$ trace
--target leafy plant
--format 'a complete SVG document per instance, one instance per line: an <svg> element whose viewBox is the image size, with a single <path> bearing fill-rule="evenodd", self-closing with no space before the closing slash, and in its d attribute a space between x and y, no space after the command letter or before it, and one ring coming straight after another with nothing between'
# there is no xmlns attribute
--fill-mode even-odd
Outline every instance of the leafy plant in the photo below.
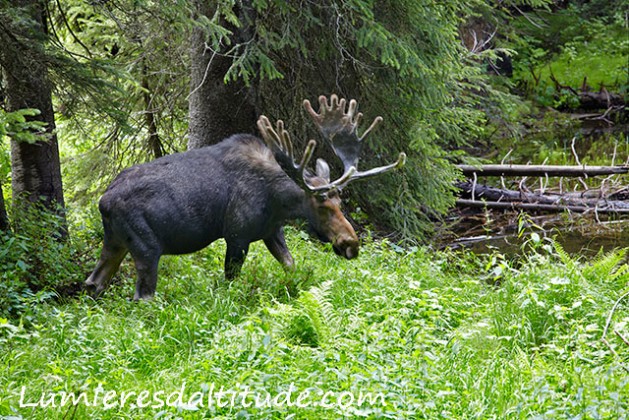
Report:
<svg viewBox="0 0 629 420"><path fill-rule="evenodd" d="M592 4L583 4L552 11L539 11L536 17L522 16L514 20L514 34L504 46L517 50L518 54L514 60L514 79L532 94L541 105L569 109L577 107L578 99L574 92L584 87L590 90L597 90L601 88L622 93L627 91L627 70L625 58L629 52L629 42L621 34L625 32L623 18L613 13L606 15L602 11L606 7L598 7L597 13L593 13Z"/></svg>
<svg viewBox="0 0 629 420"><path fill-rule="evenodd" d="M13 217L14 222L12 232L0 233L0 313L0 317L15 317L57 296L55 291L82 279L83 273L79 265L81 254L77 245L64 241L57 235L49 232L59 232L66 228L64 220L58 215L34 205L19 210L19 217Z"/></svg>
<svg viewBox="0 0 629 420"><path fill-rule="evenodd" d="M46 126L44 122L39 121L27 117L35 117L41 113L36 109L22 109L12 112L6 112L0 108L0 140L4 141L5 136L12 138L17 141L21 141L29 143L34 143L42 140L42 136L45 132Z"/></svg>
<svg viewBox="0 0 629 420"><path fill-rule="evenodd" d="M240 280L226 284L221 278L221 244L191 256L164 258L156 300L133 304L124 299L130 295L133 272L124 264L121 280L96 302L86 296L54 303L33 305L19 316L0 320L0 380L7 385L0 392L0 415L39 418L62 417L67 411L81 417L185 418L242 416L276 418L293 415L300 418L377 417L397 418L449 416L455 418L561 417L590 416L617 418L628 414L629 404L617 396L629 390L622 364L629 358L629 348L614 336L608 337L611 349L599 340L610 309L626 287L628 269L622 251L608 253L588 262L568 254L555 241L532 237L520 256L491 255L485 256L402 247L383 241L367 241L359 261L344 261L290 229L286 236L300 269L286 275L262 246L254 244ZM381 395L385 402L307 407L269 405L242 407L237 397L235 406L199 406L194 404L141 408L128 406L19 407L21 386L26 386L26 401L36 401L40 392L85 391L92 394L97 387L118 392L176 392L185 383L186 398L198 391L206 399L211 389L251 390L264 397L292 389L295 394L308 389L315 401L325 392ZM612 328L626 335L626 306L618 306ZM500 283L488 285L484 280L495 275L500 267ZM288 296L288 280L299 285L298 293Z"/></svg>

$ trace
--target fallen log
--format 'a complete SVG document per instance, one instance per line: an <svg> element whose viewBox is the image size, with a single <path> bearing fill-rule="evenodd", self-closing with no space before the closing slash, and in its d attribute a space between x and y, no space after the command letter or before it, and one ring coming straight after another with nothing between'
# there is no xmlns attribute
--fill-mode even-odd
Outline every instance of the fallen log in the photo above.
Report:
<svg viewBox="0 0 629 420"><path fill-rule="evenodd" d="M615 93L611 93L606 90L604 90L597 92L579 92L577 94L580 104L580 108L588 110L597 109L605 109L614 106L621 106L625 105L625 101L622 95Z"/></svg>
<svg viewBox="0 0 629 420"><path fill-rule="evenodd" d="M590 88L587 83L587 75L584 79L580 91L575 90L573 87L561 84L553 73L552 67L549 67L550 73L550 78L553 82L557 91L556 96L563 92L570 92L578 98L581 109L608 109L611 107L623 107L625 104L625 98L622 94L610 92L601 84L600 88L598 92L593 92L589 90Z"/></svg>
<svg viewBox="0 0 629 420"><path fill-rule="evenodd" d="M464 175L469 176L475 174L478 176L554 176L575 177L620 174L624 174L629 172L629 166L625 165L621 166L572 166L550 165L512 165L491 164L478 166L470 165L457 165Z"/></svg>
<svg viewBox="0 0 629 420"><path fill-rule="evenodd" d="M519 210L553 212L559 212L568 211L578 213L584 213L588 212L622 214L629 214L629 208L598 207L580 206L571 205L551 204L528 203L522 202L500 202L479 200L457 199L455 205L462 207L471 207L496 209Z"/></svg>
<svg viewBox="0 0 629 420"><path fill-rule="evenodd" d="M581 213L588 211L594 211L602 213L629 213L629 201L615 200L605 197L584 194L580 195L572 193L562 194L544 194L503 189L470 182L460 182L455 185L459 188L461 197L456 203L461 206L482 207L506 209L521 209L541 211L561 211L566 210Z"/></svg>

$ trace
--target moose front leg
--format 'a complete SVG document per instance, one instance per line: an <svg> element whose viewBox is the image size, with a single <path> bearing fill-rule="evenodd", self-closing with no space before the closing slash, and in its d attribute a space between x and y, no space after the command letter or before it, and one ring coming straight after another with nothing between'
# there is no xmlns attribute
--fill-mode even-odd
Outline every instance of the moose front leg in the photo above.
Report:
<svg viewBox="0 0 629 420"><path fill-rule="evenodd" d="M232 280L239 275L243 264L248 252L249 247L249 243L227 242L227 247L225 261L225 278L228 280Z"/></svg>
<svg viewBox="0 0 629 420"><path fill-rule="evenodd" d="M283 228L279 228L278 230L268 237L263 240L266 246L271 253L275 258L278 261L287 269L293 268L294 263L293 258L286 244L284 234Z"/></svg>

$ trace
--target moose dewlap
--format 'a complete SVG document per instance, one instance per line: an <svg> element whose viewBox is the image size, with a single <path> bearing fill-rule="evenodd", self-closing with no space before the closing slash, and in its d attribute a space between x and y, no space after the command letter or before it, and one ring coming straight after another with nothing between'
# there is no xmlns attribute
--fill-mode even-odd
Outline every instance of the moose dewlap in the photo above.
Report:
<svg viewBox="0 0 629 420"><path fill-rule="evenodd" d="M289 220L304 219L320 239L331 242L337 255L350 259L358 256L359 243L356 233L341 211L339 191L353 180L386 172L404 164L405 156L402 152L395 163L361 172L357 168L362 139L383 119L378 116L361 137L357 136L357 126L362 114L357 112L357 103L332 95L329 100L324 96L319 97L320 109L317 114L308 100L304 101L305 109L343 163L345 173L338 179L331 182L329 165L323 160L317 159L314 172L307 168L317 142L310 140L299 163L295 159L291 139L281 120L273 127L266 116L259 117L258 126L264 141L252 135L240 134L229 137L218 144L167 156L123 170L106 190L99 203L104 230L104 242L99 262L85 284L97 295L106 288L126 254L130 253L135 263L137 278L134 300L153 297L156 289L158 264L161 255L190 253L200 250L219 238L226 240L225 275L229 280L238 275L251 243L262 239L273 256L287 268L294 264L284 238L283 227Z"/></svg>

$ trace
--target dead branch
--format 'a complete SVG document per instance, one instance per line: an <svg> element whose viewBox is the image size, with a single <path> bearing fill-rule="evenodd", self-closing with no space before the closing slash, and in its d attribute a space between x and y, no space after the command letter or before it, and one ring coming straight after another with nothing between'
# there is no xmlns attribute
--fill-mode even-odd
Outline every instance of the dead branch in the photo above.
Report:
<svg viewBox="0 0 629 420"><path fill-rule="evenodd" d="M579 213L589 212L604 213L629 213L629 202L621 199L611 199L611 195L622 198L622 194L613 193L606 197L601 189L572 193L545 193L531 192L522 188L511 190L493 187L468 181L455 184L459 191L460 198L457 202L458 206L476 207L502 209L521 209L535 211L550 211L554 212L567 211Z"/></svg>
<svg viewBox="0 0 629 420"><path fill-rule="evenodd" d="M603 208L595 207L557 204L549 204L518 202L506 202L490 201L463 199L456 199L456 205L462 207L470 207L496 209L511 210L521 210L545 212L559 212L568 211L576 213L584 213L591 212L619 214L629 214L629 208L615 208L607 207Z"/></svg>
<svg viewBox="0 0 629 420"><path fill-rule="evenodd" d="M552 165L526 165L508 164L506 165L494 164L480 166L468 165L457 165L464 175L469 176L476 174L480 176L556 176L577 177L618 174L624 174L629 172L629 166L625 165L607 166L574 166Z"/></svg>

